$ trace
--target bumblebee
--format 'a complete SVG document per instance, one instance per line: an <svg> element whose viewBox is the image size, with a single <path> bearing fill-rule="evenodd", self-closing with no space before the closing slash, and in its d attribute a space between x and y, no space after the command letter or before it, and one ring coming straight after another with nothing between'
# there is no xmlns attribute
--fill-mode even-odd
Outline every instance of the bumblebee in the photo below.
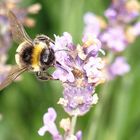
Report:
<svg viewBox="0 0 140 140"><path fill-rule="evenodd" d="M9 11L8 14L8 18L10 22L11 30L13 38L15 42L19 43L19 45L16 51L15 58L17 65L13 66L8 74L6 78L0 85L0 90L1 90L10 84L21 74L26 71L29 71L34 72L39 79L44 80L52 79L52 77L47 73L47 69L55 64L55 57L54 50L49 46L52 44L54 44L54 41L47 36L42 34L43 35L38 35L32 40L28 35L22 25L17 19L17 18L12 11Z"/></svg>

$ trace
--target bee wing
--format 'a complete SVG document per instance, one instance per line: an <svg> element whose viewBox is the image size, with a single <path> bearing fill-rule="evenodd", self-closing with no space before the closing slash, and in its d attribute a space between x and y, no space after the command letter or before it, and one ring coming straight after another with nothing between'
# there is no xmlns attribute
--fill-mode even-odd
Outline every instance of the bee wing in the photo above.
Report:
<svg viewBox="0 0 140 140"><path fill-rule="evenodd" d="M25 30L23 26L20 22L12 11L8 11L8 18L10 23L12 35L15 42L16 41L18 43L20 43L24 41L29 41L27 42L32 43L32 40L28 35Z"/></svg>
<svg viewBox="0 0 140 140"><path fill-rule="evenodd" d="M10 84L21 74L26 71L27 71L27 67L19 68L17 65L12 67L4 81L1 83L0 84L0 90L4 89L6 87Z"/></svg>

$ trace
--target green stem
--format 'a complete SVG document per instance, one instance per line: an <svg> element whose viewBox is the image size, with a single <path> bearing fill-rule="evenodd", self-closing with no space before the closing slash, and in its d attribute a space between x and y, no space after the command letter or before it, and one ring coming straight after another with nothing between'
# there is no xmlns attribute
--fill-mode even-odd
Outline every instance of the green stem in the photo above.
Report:
<svg viewBox="0 0 140 140"><path fill-rule="evenodd" d="M71 126L70 135L73 135L75 130L76 123L77 119L77 115L73 115L75 116L72 116Z"/></svg>

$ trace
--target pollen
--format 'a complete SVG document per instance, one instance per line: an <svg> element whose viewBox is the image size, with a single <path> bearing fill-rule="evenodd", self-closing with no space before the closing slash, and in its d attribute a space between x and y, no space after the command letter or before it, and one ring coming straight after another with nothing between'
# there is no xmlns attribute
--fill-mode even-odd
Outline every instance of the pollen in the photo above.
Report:
<svg viewBox="0 0 140 140"><path fill-rule="evenodd" d="M82 78L83 77L83 73L79 70L80 69L74 68L73 72L72 70L73 75L77 78Z"/></svg>
<svg viewBox="0 0 140 140"><path fill-rule="evenodd" d="M84 97L82 96L75 96L74 99L75 102L79 105L83 104L84 102Z"/></svg>
<svg viewBox="0 0 140 140"><path fill-rule="evenodd" d="M92 45L96 45L94 46L99 45L100 47L100 42L97 38L90 35L89 35L87 39L83 44L83 47L86 48L90 47Z"/></svg>

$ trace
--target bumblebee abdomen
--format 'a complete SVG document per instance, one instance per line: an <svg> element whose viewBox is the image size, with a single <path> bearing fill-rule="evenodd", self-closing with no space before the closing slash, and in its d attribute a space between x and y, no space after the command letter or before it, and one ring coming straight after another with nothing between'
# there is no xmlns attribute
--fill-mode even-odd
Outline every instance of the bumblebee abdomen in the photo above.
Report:
<svg viewBox="0 0 140 140"><path fill-rule="evenodd" d="M21 67L26 66L27 66L31 65L32 61L31 61L33 50L33 46L30 45L26 42L24 42L20 44L16 51L15 59L17 64Z"/></svg>
<svg viewBox="0 0 140 140"><path fill-rule="evenodd" d="M34 48L33 47L29 47L24 50L22 55L21 56L23 61L27 64L32 64L32 55Z"/></svg>

